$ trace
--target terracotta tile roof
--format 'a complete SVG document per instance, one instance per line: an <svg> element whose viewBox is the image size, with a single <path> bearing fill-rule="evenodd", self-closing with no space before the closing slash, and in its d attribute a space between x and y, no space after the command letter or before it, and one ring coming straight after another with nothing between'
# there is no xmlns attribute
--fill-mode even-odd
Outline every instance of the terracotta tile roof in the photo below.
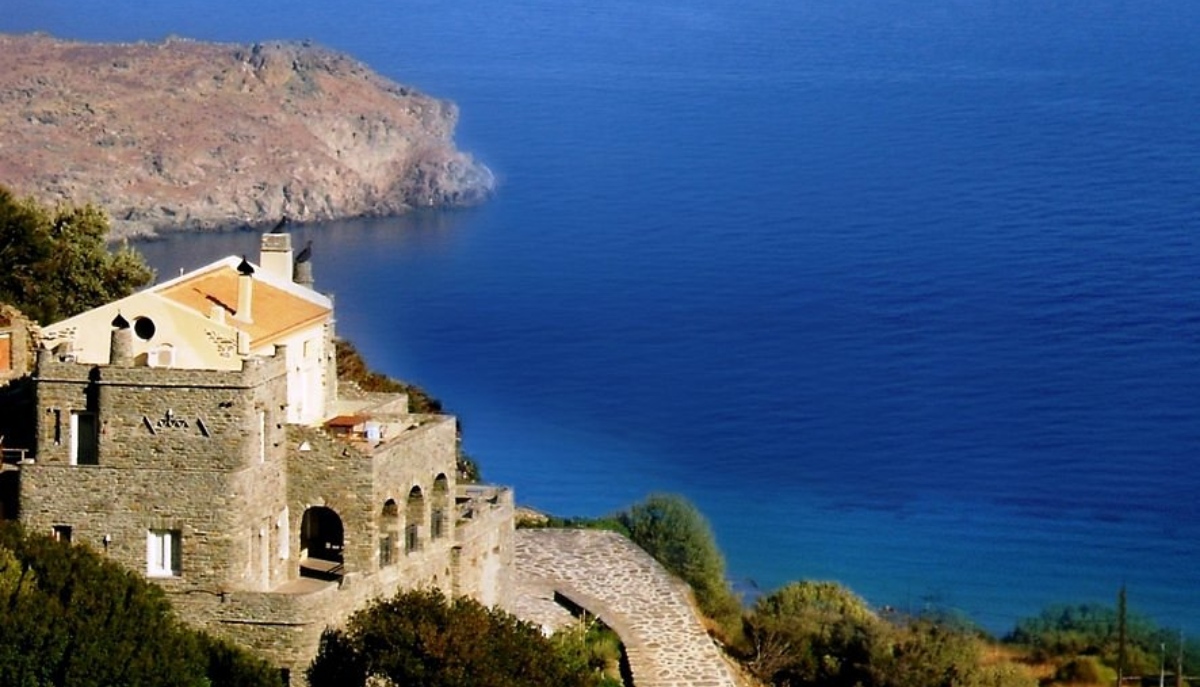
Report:
<svg viewBox="0 0 1200 687"><path fill-rule="evenodd" d="M230 264L220 264L213 269L200 272L166 284L156 290L159 295L208 317L214 305L222 307L226 312L226 323L249 334L252 347L270 344L299 329L319 321L331 312L329 308L275 286L254 276L251 306L252 322L247 323L234 319L238 302L238 273Z"/></svg>

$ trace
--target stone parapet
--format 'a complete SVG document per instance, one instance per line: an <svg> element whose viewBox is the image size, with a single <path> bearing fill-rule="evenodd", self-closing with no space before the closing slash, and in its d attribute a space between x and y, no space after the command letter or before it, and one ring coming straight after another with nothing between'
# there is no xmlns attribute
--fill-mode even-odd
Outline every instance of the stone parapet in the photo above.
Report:
<svg viewBox="0 0 1200 687"><path fill-rule="evenodd" d="M690 600L687 585L670 574L647 553L617 533L595 530L525 529L516 533L514 574L520 577L520 589L540 595L558 594L602 620L618 634L625 648L634 683L640 687L736 687L737 681L719 649L707 633ZM536 617L524 616L531 621L545 621L544 604L529 603L530 599L515 599L509 610L519 615L536 608Z"/></svg>
<svg viewBox="0 0 1200 687"><path fill-rule="evenodd" d="M457 500L454 594L471 597L488 606L506 606L510 603L513 588L511 574L514 551L514 497L511 488L474 485L470 487L459 487Z"/></svg>

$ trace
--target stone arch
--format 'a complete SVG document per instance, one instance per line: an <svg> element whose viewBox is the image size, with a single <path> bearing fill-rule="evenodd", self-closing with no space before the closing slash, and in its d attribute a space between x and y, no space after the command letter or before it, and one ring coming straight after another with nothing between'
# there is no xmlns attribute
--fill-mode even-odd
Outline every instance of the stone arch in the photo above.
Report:
<svg viewBox="0 0 1200 687"><path fill-rule="evenodd" d="M333 509L323 506L310 506L302 516L300 537L301 559L301 575L331 579L341 576L344 559L344 528L341 518Z"/></svg>
<svg viewBox="0 0 1200 687"><path fill-rule="evenodd" d="M430 540L440 539L448 535L450 522L449 518L450 508L449 483L448 477L444 473L437 476L434 481L432 490L430 532Z"/></svg>
<svg viewBox="0 0 1200 687"><path fill-rule="evenodd" d="M421 532L425 523L425 501L423 493L419 486L413 486L409 493L406 504L405 552L414 552L421 550Z"/></svg>
<svg viewBox="0 0 1200 687"><path fill-rule="evenodd" d="M384 503L381 513L379 527L380 534L379 545L379 562L381 568L395 563L395 556L399 541L401 526L399 509L395 500L390 498Z"/></svg>

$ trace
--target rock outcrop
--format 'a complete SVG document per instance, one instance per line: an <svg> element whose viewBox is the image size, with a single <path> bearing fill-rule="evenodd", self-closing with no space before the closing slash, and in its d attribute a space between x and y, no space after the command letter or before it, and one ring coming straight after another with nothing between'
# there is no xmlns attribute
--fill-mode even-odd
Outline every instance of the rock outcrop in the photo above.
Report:
<svg viewBox="0 0 1200 687"><path fill-rule="evenodd" d="M0 36L0 184L45 202L93 203L110 212L116 237L174 230L200 230L269 224L284 216L303 222L355 216L397 214L418 206L453 206L479 203L491 193L495 182L490 170L453 146L456 106L396 84L349 57L304 43L276 43L240 46L171 39L159 44L93 44L65 41L42 35Z"/></svg>

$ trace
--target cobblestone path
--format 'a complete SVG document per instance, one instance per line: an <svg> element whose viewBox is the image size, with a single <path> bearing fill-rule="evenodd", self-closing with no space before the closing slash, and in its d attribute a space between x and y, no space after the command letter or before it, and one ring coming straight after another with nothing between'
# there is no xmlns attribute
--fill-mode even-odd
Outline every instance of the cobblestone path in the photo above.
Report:
<svg viewBox="0 0 1200 687"><path fill-rule="evenodd" d="M572 621L568 613L552 601L556 592L593 614L617 632L625 646L635 687L736 687L736 683L717 646L710 639L687 600L685 588L645 552L624 537L608 532L589 530L546 529L525 529L515 532L515 598L509 610L523 619L556 628Z"/></svg>

